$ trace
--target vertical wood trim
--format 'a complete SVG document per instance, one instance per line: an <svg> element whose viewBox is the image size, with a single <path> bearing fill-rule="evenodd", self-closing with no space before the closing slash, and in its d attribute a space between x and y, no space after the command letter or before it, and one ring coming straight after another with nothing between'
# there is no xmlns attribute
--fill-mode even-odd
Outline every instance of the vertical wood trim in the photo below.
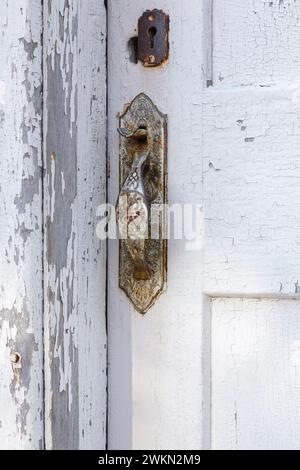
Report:
<svg viewBox="0 0 300 470"><path fill-rule="evenodd" d="M1 38L0 71L0 209L1 219L0 242L0 395L0 449L39 449L43 447L43 370L42 315L43 306L42 289L42 188L41 133L42 108L41 101L42 70L41 65L41 45L42 7L41 0L0 0L1 20L0 28ZM11 364L10 355L15 352L21 353L22 359L19 368Z"/></svg>
<svg viewBox="0 0 300 470"><path fill-rule="evenodd" d="M135 312L123 292L118 287L118 254L117 243L109 241L108 305L109 369L109 448L126 448L129 444L134 448L167 449L194 449L204 447L207 418L203 413L206 397L202 357L204 349L203 340L202 251L186 251L185 241L170 240L169 246L167 290L144 317ZM148 94L161 111L168 115L168 191L170 203L198 204L198 215L202 216L201 206L202 202L202 125L203 64L207 63L203 56L203 18L207 16L202 3L198 0L185 1L155 0L149 5L140 0L114 0L108 2L108 39L109 121L108 144L110 161L109 202L115 203L118 193L118 171L119 159L117 125L117 113L140 92ZM170 15L170 58L167 64L157 68L146 68L131 61L127 43L130 38L135 35L139 16L149 7L162 9Z"/></svg>
<svg viewBox="0 0 300 470"><path fill-rule="evenodd" d="M105 448L106 442L106 330L105 321L106 245L96 237L96 210L98 205L106 201L106 10L103 2L92 0L88 2L63 0L48 1L44 1L44 75L45 79L44 128L45 201L44 207L45 247L45 363L46 445L48 449L80 449Z"/></svg>
<svg viewBox="0 0 300 470"><path fill-rule="evenodd" d="M214 0L202 0L203 4L203 56L204 86L208 87L213 85L213 24Z"/></svg>

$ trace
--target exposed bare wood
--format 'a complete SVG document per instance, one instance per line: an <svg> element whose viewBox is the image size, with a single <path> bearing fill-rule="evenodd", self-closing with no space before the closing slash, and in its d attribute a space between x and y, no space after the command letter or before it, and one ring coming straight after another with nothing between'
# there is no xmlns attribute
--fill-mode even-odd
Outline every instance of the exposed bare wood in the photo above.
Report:
<svg viewBox="0 0 300 470"><path fill-rule="evenodd" d="M1 219L0 242L0 372L0 448L5 449L38 449L43 447L43 354L42 331L43 300L42 279L42 182L41 159L41 121L42 117L41 94L42 75L41 60L41 48L42 8L40 0L0 0L1 18L0 30L1 38L0 71L0 209Z"/></svg>
<svg viewBox="0 0 300 470"><path fill-rule="evenodd" d="M104 448L106 441L106 338L105 315L105 281L106 245L96 238L96 208L106 197L106 67L105 63L106 35L106 13L104 3L94 0L87 2L60 0L44 2L44 27L45 123L44 127L45 143L44 147L45 169L45 312L46 444L48 448L65 449Z"/></svg>

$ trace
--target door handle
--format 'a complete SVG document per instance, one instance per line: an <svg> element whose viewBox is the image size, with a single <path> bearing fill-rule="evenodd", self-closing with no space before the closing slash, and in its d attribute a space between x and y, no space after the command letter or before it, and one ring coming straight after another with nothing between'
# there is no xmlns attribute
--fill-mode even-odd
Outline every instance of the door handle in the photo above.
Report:
<svg viewBox="0 0 300 470"><path fill-rule="evenodd" d="M142 150L134 153L132 168L129 173L120 192L117 204L117 215L119 230L129 255L133 264L133 278L137 280L149 280L151 276L150 270L147 264L145 251L146 247L145 241L148 237L149 215L149 205L147 199L143 178L143 168L149 156L149 150ZM128 138L127 134L121 133L121 128L119 130L120 134Z"/></svg>
<svg viewBox="0 0 300 470"><path fill-rule="evenodd" d="M166 213L167 193L167 183L166 179L167 169L166 141L167 131L167 117L158 110L149 97L144 94L139 94L126 108L124 112L120 117L119 137L120 141L120 189L116 207L117 220L120 237L119 264L119 286L127 295L137 311L143 314L150 308L164 289L166 281L167 267Z"/></svg>

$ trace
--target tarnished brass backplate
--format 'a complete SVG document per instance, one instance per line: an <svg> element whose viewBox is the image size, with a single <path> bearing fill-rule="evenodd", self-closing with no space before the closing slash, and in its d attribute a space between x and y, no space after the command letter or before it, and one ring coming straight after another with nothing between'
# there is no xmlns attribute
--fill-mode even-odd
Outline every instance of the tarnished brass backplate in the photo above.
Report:
<svg viewBox="0 0 300 470"><path fill-rule="evenodd" d="M137 311L142 314L146 313L165 288L167 276L167 224L165 207L167 203L167 116L161 113L148 96L141 93L127 106L120 118L120 128L132 131L139 128L147 130L147 140L143 142L120 135L120 192L131 170L136 152L149 151L149 158L143 170L143 181L150 214L153 205L162 207L161 216L159 220L159 238L151 239L151 217L149 214L148 229L148 237L145 241L145 260L150 272L150 278L146 280L136 279L134 275L134 265L125 240L120 240L119 265L119 286L125 292Z"/></svg>

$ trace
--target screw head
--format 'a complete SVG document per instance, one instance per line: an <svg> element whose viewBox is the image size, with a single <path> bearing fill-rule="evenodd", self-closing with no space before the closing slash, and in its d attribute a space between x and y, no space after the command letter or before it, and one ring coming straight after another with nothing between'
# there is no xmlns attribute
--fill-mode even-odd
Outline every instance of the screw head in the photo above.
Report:
<svg viewBox="0 0 300 470"><path fill-rule="evenodd" d="M155 56L153 55L149 55L148 60L149 63L154 63L155 61Z"/></svg>
<svg viewBox="0 0 300 470"><path fill-rule="evenodd" d="M19 364L21 361L21 357L20 353L16 352L15 351L12 355L11 353L10 360L12 364Z"/></svg>

